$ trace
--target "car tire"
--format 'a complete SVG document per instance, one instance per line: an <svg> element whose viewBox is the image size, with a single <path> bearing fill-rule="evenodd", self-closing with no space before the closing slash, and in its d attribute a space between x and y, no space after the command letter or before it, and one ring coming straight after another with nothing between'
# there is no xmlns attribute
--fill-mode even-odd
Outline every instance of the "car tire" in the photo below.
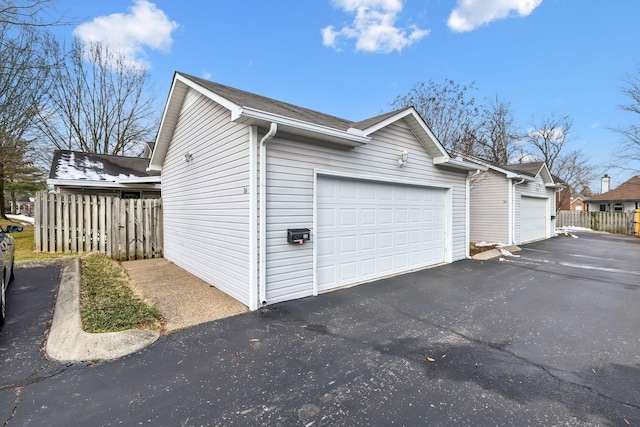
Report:
<svg viewBox="0 0 640 427"><path fill-rule="evenodd" d="M0 326L1 328L4 324L6 315L6 287L4 281L4 274L2 274L2 278L0 280L0 315Z"/></svg>

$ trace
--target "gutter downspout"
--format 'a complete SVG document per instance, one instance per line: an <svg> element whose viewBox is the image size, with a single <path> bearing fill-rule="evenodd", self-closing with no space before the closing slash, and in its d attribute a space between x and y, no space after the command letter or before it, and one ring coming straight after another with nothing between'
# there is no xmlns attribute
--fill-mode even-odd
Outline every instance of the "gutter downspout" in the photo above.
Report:
<svg viewBox="0 0 640 427"><path fill-rule="evenodd" d="M479 175L481 171L478 168L475 172L469 171L465 181L466 189L466 202L465 200L466 212L465 214L466 218L465 225L466 245L465 256L467 259L471 259L470 252L470 190L470 179L475 176Z"/></svg>
<svg viewBox="0 0 640 427"><path fill-rule="evenodd" d="M259 184L260 188L259 193L259 261L259 305L266 305L266 151L266 145L277 133L278 127L276 123L272 122L269 130L260 141L259 146L259 160L260 164L259 175Z"/></svg>
<svg viewBox="0 0 640 427"><path fill-rule="evenodd" d="M253 311L258 309L259 305L258 300L258 244L258 211L258 195L257 190L258 182L257 178L258 158L258 130L257 126L249 126L249 185L248 189L249 195L249 261L250 268L249 285L249 309Z"/></svg>
<svg viewBox="0 0 640 427"><path fill-rule="evenodd" d="M511 220L510 235L511 233L510 240L511 240L510 245L516 245L515 238L515 207L516 197L515 186L521 184L526 180L523 178L519 181L515 181L510 189L512 193L511 198Z"/></svg>

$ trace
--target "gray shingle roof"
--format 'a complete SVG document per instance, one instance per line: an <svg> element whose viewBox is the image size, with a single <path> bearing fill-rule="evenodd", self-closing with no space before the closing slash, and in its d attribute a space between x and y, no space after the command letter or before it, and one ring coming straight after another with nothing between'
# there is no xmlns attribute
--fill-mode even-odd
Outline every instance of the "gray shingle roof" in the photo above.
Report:
<svg viewBox="0 0 640 427"><path fill-rule="evenodd" d="M302 121L346 131L352 126L353 122L340 118L291 104L241 90L216 83L183 73L179 73L184 77L240 106L268 112L290 118Z"/></svg>
<svg viewBox="0 0 640 427"><path fill-rule="evenodd" d="M528 163L524 163L505 165L499 166L502 168L510 171L528 175L534 178L540 170L544 164L544 162L530 162Z"/></svg>
<svg viewBox="0 0 640 427"><path fill-rule="evenodd" d="M636 200L640 201L640 176L634 176L616 188L605 193L591 197L587 199L589 202L610 201L621 201Z"/></svg>
<svg viewBox="0 0 640 427"><path fill-rule="evenodd" d="M78 152L66 150L55 150L49 175L49 179L74 179L100 181L112 181L114 177L146 177L155 175L159 175L159 173L145 171L149 164L149 158L119 156L90 153Z"/></svg>

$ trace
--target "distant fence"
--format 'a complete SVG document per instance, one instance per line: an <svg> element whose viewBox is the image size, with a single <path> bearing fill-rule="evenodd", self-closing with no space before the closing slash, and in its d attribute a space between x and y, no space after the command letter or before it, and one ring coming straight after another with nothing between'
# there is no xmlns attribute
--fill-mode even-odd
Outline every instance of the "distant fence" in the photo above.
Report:
<svg viewBox="0 0 640 427"><path fill-rule="evenodd" d="M563 210L558 212L556 219L556 227L561 227L570 226L588 228L597 231L602 231L611 233L628 234L632 235L639 234L636 226L636 222L640 223L640 215L633 211L629 212L601 212L567 211Z"/></svg>
<svg viewBox="0 0 640 427"><path fill-rule="evenodd" d="M34 232L35 250L42 252L73 253L84 253L99 252L117 260L129 260L162 257L162 199L121 199L117 197L104 196L48 194L40 191L36 196L34 210Z"/></svg>

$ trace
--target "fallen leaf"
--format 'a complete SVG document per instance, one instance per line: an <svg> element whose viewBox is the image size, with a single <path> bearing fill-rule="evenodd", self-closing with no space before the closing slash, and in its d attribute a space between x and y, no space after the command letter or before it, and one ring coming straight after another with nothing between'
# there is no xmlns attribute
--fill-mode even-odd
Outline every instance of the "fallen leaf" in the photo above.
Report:
<svg viewBox="0 0 640 427"><path fill-rule="evenodd" d="M448 355L444 354L440 357L443 358L444 358Z"/></svg>
<svg viewBox="0 0 640 427"><path fill-rule="evenodd" d="M628 419L624 418L624 422L628 425L630 425L630 423Z"/></svg>
<svg viewBox="0 0 640 427"><path fill-rule="evenodd" d="M598 373L595 371L596 370L592 368L593 373L596 374Z"/></svg>
<svg viewBox="0 0 640 427"><path fill-rule="evenodd" d="M239 356L242 356L244 352L239 351L235 353L237 354L235 355Z"/></svg>
<svg viewBox="0 0 640 427"><path fill-rule="evenodd" d="M182 363L183 361L184 360L179 360L177 363L178 365Z"/></svg>
<svg viewBox="0 0 640 427"><path fill-rule="evenodd" d="M430 362L435 362L435 359L430 357L427 357L426 360Z"/></svg>
<svg viewBox="0 0 640 427"><path fill-rule="evenodd" d="M257 338L253 338L248 341L252 342L257 342L261 341Z"/></svg>

